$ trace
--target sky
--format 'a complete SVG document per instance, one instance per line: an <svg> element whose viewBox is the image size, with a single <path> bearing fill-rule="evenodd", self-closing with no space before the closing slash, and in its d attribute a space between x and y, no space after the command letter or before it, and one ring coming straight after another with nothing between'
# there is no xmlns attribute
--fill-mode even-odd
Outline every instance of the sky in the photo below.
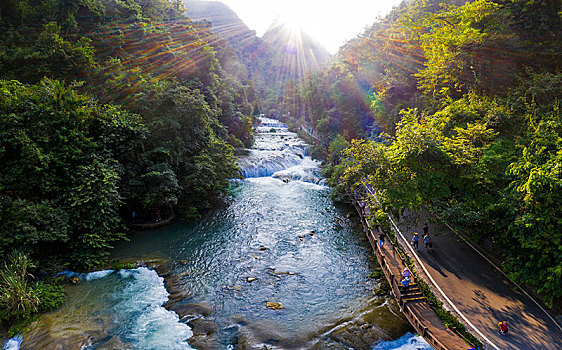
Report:
<svg viewBox="0 0 562 350"><path fill-rule="evenodd" d="M262 36L276 17L280 16L294 26L299 26L307 33L324 46L331 54L335 54L339 48L345 41L353 38L380 17L384 17L395 6L399 4L402 0L218 0L228 5L247 24L250 29L255 30L258 36Z"/></svg>

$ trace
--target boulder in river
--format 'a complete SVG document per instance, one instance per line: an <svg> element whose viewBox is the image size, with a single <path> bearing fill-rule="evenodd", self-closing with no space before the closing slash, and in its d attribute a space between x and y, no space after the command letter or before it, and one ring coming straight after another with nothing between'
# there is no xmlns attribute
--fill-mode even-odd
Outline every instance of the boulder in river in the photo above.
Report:
<svg viewBox="0 0 562 350"><path fill-rule="evenodd" d="M279 302L274 302L266 301L266 307L273 310L285 309L283 305Z"/></svg>
<svg viewBox="0 0 562 350"><path fill-rule="evenodd" d="M193 320L188 323L191 328L193 332L193 336L190 338L188 340L191 345L197 349L201 350L205 350L218 349L220 348L216 333L218 329L217 325L212 321L201 318Z"/></svg>
<svg viewBox="0 0 562 350"><path fill-rule="evenodd" d="M162 306L166 308L167 309L173 309L175 305L180 303L184 300L188 298L192 295L192 292L188 290L181 290L170 294L168 297L168 301Z"/></svg>
<svg viewBox="0 0 562 350"><path fill-rule="evenodd" d="M179 304L186 299L190 297L192 293L181 281L181 276L169 274L164 276L166 287L169 293L168 300L163 306L167 309L173 309L175 304Z"/></svg>
<svg viewBox="0 0 562 350"><path fill-rule="evenodd" d="M214 313L212 308L208 305L204 304L188 303L178 304L168 309L177 313L180 319L188 315L193 316L198 316L196 315L204 316L208 316Z"/></svg>
<svg viewBox="0 0 562 350"><path fill-rule="evenodd" d="M218 329L215 323L209 320L201 319L196 319L188 323L192 327L193 335L195 336L199 336L204 335L208 336L212 334L216 333L217 329Z"/></svg>

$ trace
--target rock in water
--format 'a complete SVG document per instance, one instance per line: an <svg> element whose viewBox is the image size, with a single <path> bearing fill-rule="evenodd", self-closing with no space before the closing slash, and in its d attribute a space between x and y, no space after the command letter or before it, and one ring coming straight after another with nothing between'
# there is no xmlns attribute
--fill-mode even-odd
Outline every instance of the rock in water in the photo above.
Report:
<svg viewBox="0 0 562 350"><path fill-rule="evenodd" d="M270 309L275 310L284 309L284 306L279 302L272 302L266 301L266 307Z"/></svg>

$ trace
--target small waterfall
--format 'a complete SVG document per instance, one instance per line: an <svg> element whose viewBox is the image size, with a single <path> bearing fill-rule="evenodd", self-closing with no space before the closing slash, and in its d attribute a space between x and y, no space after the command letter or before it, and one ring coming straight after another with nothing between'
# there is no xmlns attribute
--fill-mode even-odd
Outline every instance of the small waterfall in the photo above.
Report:
<svg viewBox="0 0 562 350"><path fill-rule="evenodd" d="M257 130L258 132L254 149L249 150L249 155L240 158L238 162L241 169L241 173L244 178L267 177L271 176L285 182L292 181L297 181L310 182L318 184L324 184L325 180L321 178L318 172L319 167L319 163L308 156L308 145L294 133L289 131L286 125L276 120L268 118L262 118L261 123Z"/></svg>

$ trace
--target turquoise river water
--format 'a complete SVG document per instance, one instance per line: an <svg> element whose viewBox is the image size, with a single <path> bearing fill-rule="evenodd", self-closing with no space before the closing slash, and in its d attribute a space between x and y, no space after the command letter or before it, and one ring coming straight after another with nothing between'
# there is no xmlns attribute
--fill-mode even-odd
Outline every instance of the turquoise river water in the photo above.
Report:
<svg viewBox="0 0 562 350"><path fill-rule="evenodd" d="M377 266L368 242L357 222L348 218L349 208L337 208L330 199L330 191L318 174L318 163L306 156L306 146L282 124L266 118L260 127L255 148L239 162L246 179L233 183L228 205L208 214L195 225L178 221L166 227L135 233L130 240L117 246L113 257L121 259L158 259L167 271L166 283L173 283L175 290L183 291L176 303L192 310L181 317L163 307L169 296L164 279L150 268L114 271L108 270L79 276L82 282L68 288L68 300L62 309L44 316L23 337L11 339L4 347L8 349L309 349L431 349L411 328L391 298L374 295L380 281L368 276ZM282 309L269 309L267 302L281 303Z"/></svg>

